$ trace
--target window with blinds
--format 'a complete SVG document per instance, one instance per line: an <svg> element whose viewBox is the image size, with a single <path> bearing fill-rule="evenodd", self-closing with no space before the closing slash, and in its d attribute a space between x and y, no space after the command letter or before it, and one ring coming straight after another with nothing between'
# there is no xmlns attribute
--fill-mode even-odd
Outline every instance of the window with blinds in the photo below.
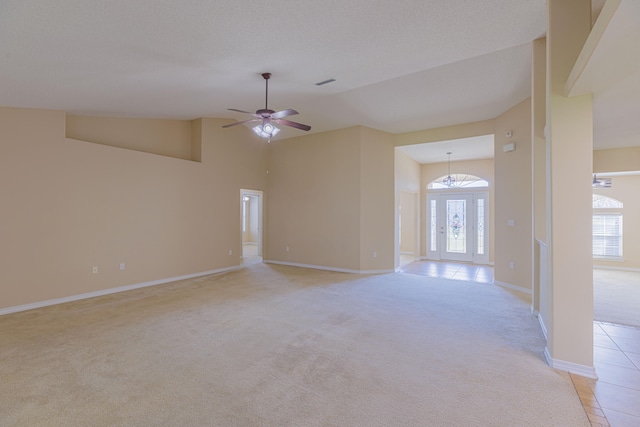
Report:
<svg viewBox="0 0 640 427"><path fill-rule="evenodd" d="M622 214L593 214L593 258L611 258L618 259L622 258Z"/></svg>

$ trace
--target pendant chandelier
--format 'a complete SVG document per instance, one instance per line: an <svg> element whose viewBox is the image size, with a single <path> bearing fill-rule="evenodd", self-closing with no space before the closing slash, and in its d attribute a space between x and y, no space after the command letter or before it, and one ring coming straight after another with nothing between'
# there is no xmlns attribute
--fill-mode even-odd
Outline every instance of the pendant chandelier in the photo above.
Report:
<svg viewBox="0 0 640 427"><path fill-rule="evenodd" d="M447 177L443 179L443 185L444 185L448 187L452 187L454 186L456 181L454 177L451 176L450 161L450 159L452 152L447 152L448 158L449 156L448 165L448 175Z"/></svg>

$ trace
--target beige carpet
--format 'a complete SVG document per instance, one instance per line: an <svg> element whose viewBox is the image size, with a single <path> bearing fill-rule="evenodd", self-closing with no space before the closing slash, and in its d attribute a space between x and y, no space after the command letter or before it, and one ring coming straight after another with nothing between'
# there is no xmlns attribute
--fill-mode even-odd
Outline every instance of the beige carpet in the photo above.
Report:
<svg viewBox="0 0 640 427"><path fill-rule="evenodd" d="M600 321L640 327L640 272L625 271L604 269L594 269L594 319Z"/></svg>
<svg viewBox="0 0 640 427"><path fill-rule="evenodd" d="M0 426L462 426L589 426L588 421L567 373L549 368L543 361L543 338L526 298L493 285L433 279L400 273L375 276L364 276L258 264L236 272L148 288L0 317Z"/></svg>

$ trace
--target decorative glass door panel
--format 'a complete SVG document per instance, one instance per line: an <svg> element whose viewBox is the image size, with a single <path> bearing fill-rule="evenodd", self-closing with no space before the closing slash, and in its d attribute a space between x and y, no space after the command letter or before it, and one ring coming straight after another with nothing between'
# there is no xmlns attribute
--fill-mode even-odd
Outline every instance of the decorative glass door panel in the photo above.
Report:
<svg viewBox="0 0 640 427"><path fill-rule="evenodd" d="M473 233L473 196L470 194L442 194L440 206L442 210L441 217L443 220L440 226L441 235L440 248L440 259L460 261L473 261L474 236Z"/></svg>
<svg viewBox="0 0 640 427"><path fill-rule="evenodd" d="M456 200L454 199L448 199L446 202L446 225L445 229L446 249L447 253L463 254L467 252L467 235L466 231L467 227L467 207L465 199Z"/></svg>

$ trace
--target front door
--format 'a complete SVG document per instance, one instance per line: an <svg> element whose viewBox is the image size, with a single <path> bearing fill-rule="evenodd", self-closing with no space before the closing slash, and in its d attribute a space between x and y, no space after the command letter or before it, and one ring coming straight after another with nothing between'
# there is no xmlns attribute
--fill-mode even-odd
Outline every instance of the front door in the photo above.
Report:
<svg viewBox="0 0 640 427"><path fill-rule="evenodd" d="M445 194L427 194L427 258L438 260L465 261L481 263L488 263L486 223L487 215L486 204L488 193L447 193Z"/></svg>
<svg viewBox="0 0 640 427"><path fill-rule="evenodd" d="M442 220L439 226L440 237L440 258L445 260L466 261L472 261L474 243L472 225L472 203L473 199L471 195L461 194L454 194L450 195L446 194L441 197L440 208L441 206L440 217Z"/></svg>

